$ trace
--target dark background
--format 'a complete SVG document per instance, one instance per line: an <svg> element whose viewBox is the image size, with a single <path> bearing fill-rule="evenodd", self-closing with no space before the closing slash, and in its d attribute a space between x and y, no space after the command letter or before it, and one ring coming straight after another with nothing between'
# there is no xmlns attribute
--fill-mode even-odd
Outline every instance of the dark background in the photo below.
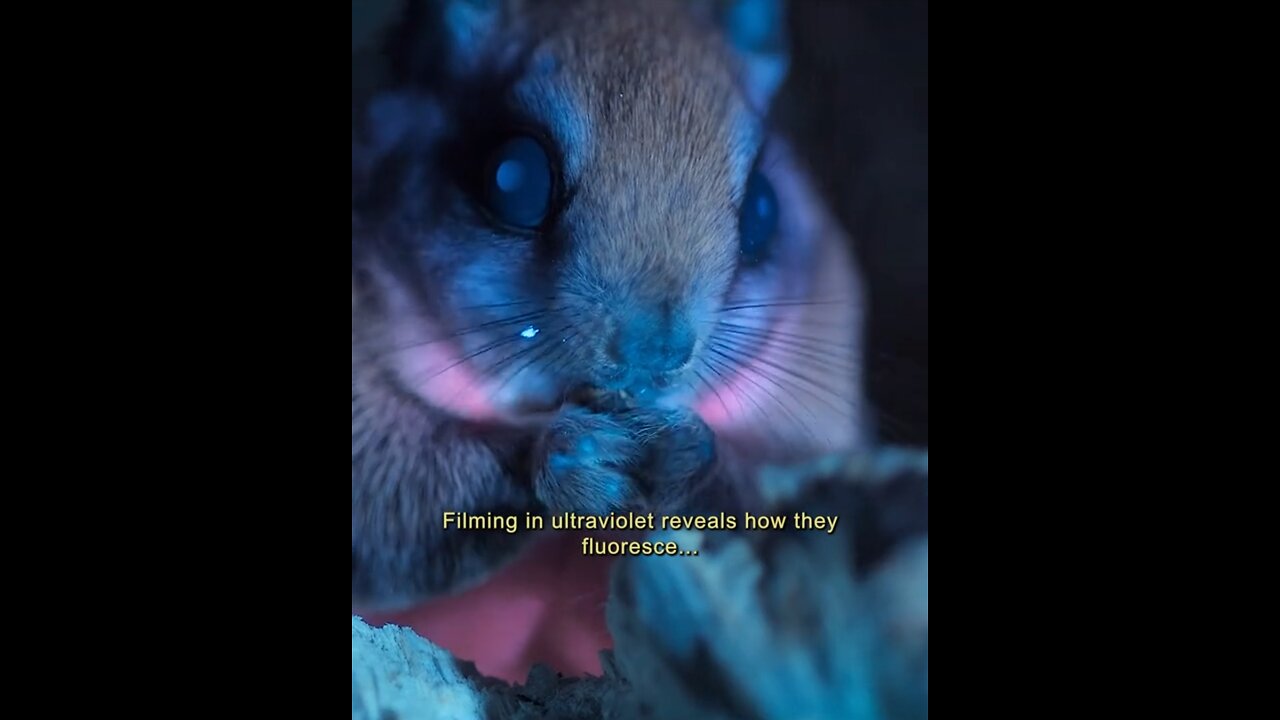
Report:
<svg viewBox="0 0 1280 720"><path fill-rule="evenodd" d="M800 150L830 204L852 236L869 291L867 374L869 397L876 408L883 440L927 447L928 436L928 0L789 0L792 63L790 75L774 108L777 120Z"/></svg>

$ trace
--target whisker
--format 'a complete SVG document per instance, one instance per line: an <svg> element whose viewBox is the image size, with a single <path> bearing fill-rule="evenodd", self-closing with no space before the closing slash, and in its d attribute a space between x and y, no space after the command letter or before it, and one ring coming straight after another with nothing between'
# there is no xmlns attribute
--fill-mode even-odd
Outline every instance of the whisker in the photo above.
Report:
<svg viewBox="0 0 1280 720"><path fill-rule="evenodd" d="M727 305L719 309L720 313L751 309L759 309L777 307L799 307L818 306L841 305L850 303L850 299L840 299L838 300L766 301L753 302L746 304Z"/></svg>
<svg viewBox="0 0 1280 720"><path fill-rule="evenodd" d="M482 375L490 377L497 368L517 358L539 349L545 349L546 342L542 341L521 349L509 354L499 361L486 369ZM489 391L487 394L490 399L496 398L501 390L511 378L509 377L497 388ZM456 399L462 392L469 388L465 387L458 390L450 401ZM473 387L476 383L473 381L469 387Z"/></svg>
<svg viewBox="0 0 1280 720"><path fill-rule="evenodd" d="M549 302L556 299L555 297L548 297L546 298L536 298L503 303L490 304L480 305L464 306L457 308L460 311L478 310L487 309L497 309L540 302Z"/></svg>
<svg viewBox="0 0 1280 720"><path fill-rule="evenodd" d="M534 363L548 356L557 350L577 334L575 333L556 341L552 340L550 334L546 341L509 356L487 370L491 373L508 362L531 351L536 350L540 351L529 359L513 372L506 375L500 384L492 391L492 395L496 395L517 376L528 368ZM567 325L551 334L556 336L572 327Z"/></svg>
<svg viewBox="0 0 1280 720"><path fill-rule="evenodd" d="M748 370L771 382L776 387L780 390L787 390L771 376L763 372L753 363L748 363L743 365L743 370ZM723 352L728 349L714 344L710 349L724 357L729 358L731 356ZM807 404L801 404L801 407L808 413L815 423L819 422L818 418ZM761 389L772 397L779 406L785 408L783 403L766 388L757 384ZM793 415L792 418L802 425L808 430L807 424L801 423L799 419ZM744 372L743 376L749 379L751 377Z"/></svg>
<svg viewBox="0 0 1280 720"><path fill-rule="evenodd" d="M713 363L714 361L709 357L703 356L701 359L705 368L709 370L722 380L727 390L730 386L730 382L729 375L722 372ZM738 392L731 392L730 394L734 399L739 408L739 412L746 412ZM727 368L728 372L732 372L732 368Z"/></svg>
<svg viewBox="0 0 1280 720"><path fill-rule="evenodd" d="M829 301L841 301L847 299L844 295L840 295L822 298L814 298L810 296L780 296L743 297L733 298L725 298L724 302L730 305L734 304L755 303L788 302Z"/></svg>
<svg viewBox="0 0 1280 720"><path fill-rule="evenodd" d="M557 365L570 352L570 346L567 341L578 334L576 333L567 337L565 341L558 344L557 348L545 362L548 368L555 369ZM559 404L563 404L569 401L569 396L573 390L571 387L565 386L560 395Z"/></svg>
<svg viewBox="0 0 1280 720"><path fill-rule="evenodd" d="M807 394L823 403L846 419L852 419L853 408L844 409L833 404L825 397L815 392L803 383L809 384L833 397L840 398L840 393L814 380L806 375L800 374L791 369L773 362L765 358L756 356L752 358L750 364L753 370L775 381L775 385L779 382L772 373L767 373L758 366L763 365L794 377L797 381L790 381L782 380L794 389L806 392ZM733 347L718 346L726 350L733 350Z"/></svg>
<svg viewBox="0 0 1280 720"><path fill-rule="evenodd" d="M729 388L729 377L726 373L732 373L732 364L722 364L726 369L725 373L720 370L722 363L704 355L702 360L705 367L710 370L723 380ZM751 402L762 417L766 414L762 406L748 393L743 393L735 390L730 393L739 407L740 412L747 413L746 409L742 402L742 398L745 394L746 399ZM764 426L769 430L775 440L785 444L785 441L779 433L773 423L764 422Z"/></svg>
<svg viewBox="0 0 1280 720"><path fill-rule="evenodd" d="M548 308L548 309L526 313L506 318L486 322L472 326L435 338L388 349L383 354L389 354L406 351L428 346L433 344L479 332L486 329L507 325L520 324L535 321L557 310L556 308Z"/></svg>
<svg viewBox="0 0 1280 720"><path fill-rule="evenodd" d="M778 360L796 364L815 371L838 371L852 375L860 372L860 368L848 357L844 355L814 353L791 347L785 344L776 343L769 345L769 354ZM753 357L760 354L754 348L733 343L735 339L721 338L718 342L731 343L739 352L750 353Z"/></svg>
<svg viewBox="0 0 1280 720"><path fill-rule="evenodd" d="M545 341L531 342L526 346L506 355L501 359L489 366L484 368L482 374L486 376L492 376L500 368L510 362L542 348L546 345Z"/></svg>
<svg viewBox="0 0 1280 720"><path fill-rule="evenodd" d="M824 384L809 375L801 374L792 368L776 361L786 359L810 359L795 350L782 345L771 345L769 350L779 350L786 358L771 359L755 352L758 345L747 343L737 338L714 338L712 342L723 349L750 356L750 364L758 363L789 374L797 380L805 382L817 389L838 396L842 394L839 390ZM802 366L818 370L832 369L835 365L824 360L821 364L799 362ZM838 367L834 369L857 371L857 367L842 368Z"/></svg>
<svg viewBox="0 0 1280 720"><path fill-rule="evenodd" d="M844 332L850 330L850 322L846 319L835 320L826 316L802 315L798 316L790 315L784 316L780 313L758 314L743 314L734 316L726 315L704 319L703 323L716 326L724 322L728 317L736 321L759 321L766 325L752 327L767 327L784 324L818 332Z"/></svg>
<svg viewBox="0 0 1280 720"><path fill-rule="evenodd" d="M483 347L456 360L444 368L434 373L421 382L427 382L464 363L505 344L517 341L522 340L520 336L516 335L511 337L503 338L488 344Z"/></svg>
<svg viewBox="0 0 1280 720"><path fill-rule="evenodd" d="M817 442L817 438L808 424L802 421L796 416L769 390L755 381L746 371L755 369L741 366L739 375L767 394L795 423L801 427ZM708 347L710 351L732 362L733 358L715 347ZM756 403L749 393L746 397L756 405L762 416L766 415L765 411ZM776 430L771 423L766 422L767 426Z"/></svg>
<svg viewBox="0 0 1280 720"><path fill-rule="evenodd" d="M794 358L806 358L812 361L821 363L825 366L832 366L852 372L858 369L848 364L850 360L849 353L844 353L828 348L812 347L797 341L788 340L786 334L761 331L747 331L730 328L723 328L724 331L741 338L717 338L717 340L728 341L732 339L736 346L748 340L755 340L757 348L762 349L766 347ZM846 345L832 345L840 349L851 349ZM745 351L747 347L741 347Z"/></svg>
<svg viewBox="0 0 1280 720"><path fill-rule="evenodd" d="M727 418L732 418L732 414L716 386L710 382L699 372L697 368L693 368L692 371L697 378L713 392L724 410Z"/></svg>
<svg viewBox="0 0 1280 720"><path fill-rule="evenodd" d="M816 343L834 348L845 349L857 349L854 345L826 339L755 326L750 326L721 320L718 326L745 331L754 331L763 335L769 335Z"/></svg>

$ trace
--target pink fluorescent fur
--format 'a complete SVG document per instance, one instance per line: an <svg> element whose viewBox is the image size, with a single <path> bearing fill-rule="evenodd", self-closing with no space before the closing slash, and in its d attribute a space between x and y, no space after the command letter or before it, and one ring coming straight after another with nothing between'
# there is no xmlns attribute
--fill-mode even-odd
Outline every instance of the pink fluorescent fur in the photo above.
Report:
<svg viewBox="0 0 1280 720"><path fill-rule="evenodd" d="M815 398L823 396L824 390L797 377L813 371L797 366L797 357L787 355L785 342L775 338L754 350L755 356L743 366L736 369L713 390L707 389L693 400L692 409L717 435L759 440L782 437L800 447L810 442L816 451L843 450L852 434L850 417L833 413ZM782 309L779 316L735 317L734 322L754 321L763 332L773 322L778 333L804 334L802 310ZM794 377L780 368L787 368L798 374Z"/></svg>
<svg viewBox="0 0 1280 720"><path fill-rule="evenodd" d="M407 626L459 658L474 662L481 673L511 682L524 682L533 664L543 663L566 675L601 674L598 652L612 646L604 615L610 558L582 556L579 533L552 533L538 539L525 555L477 587L451 597L440 598L403 612L368 618L374 624L389 622ZM399 367L403 377L432 404L471 419L493 419L502 412L489 398L490 387L465 363L458 363L459 350L448 341L421 346L401 354ZM733 374L725 384L693 400L693 408L716 433L749 435L764 422L782 426L787 415L761 421L761 415L777 411L779 401L795 406L796 398L772 386L766 377L745 367ZM794 406L786 411L802 418L815 438L829 439L839 423L811 423ZM781 365L787 360L772 343L761 350L761 356ZM794 312L777 324L783 332L795 330ZM760 388L770 388L771 397Z"/></svg>
<svg viewBox="0 0 1280 720"><path fill-rule="evenodd" d="M396 347L406 348L391 355L402 382L415 391L432 406L446 410L459 417L478 420L494 420L500 415L492 400L487 381L474 372L468 362L460 362L460 349L435 323L427 321L421 314L412 312L407 306L397 316L415 319L397 326L395 337ZM392 302L406 302L406 298L398 293L391 293Z"/></svg>
<svg viewBox="0 0 1280 720"><path fill-rule="evenodd" d="M598 651L612 646L604 620L608 572L611 558L582 556L580 547L581 537L578 533L554 533L537 542L524 557L500 571L481 586L455 596L432 601L408 611L368 618L372 624L393 623L414 628L416 632L462 659L474 662L481 673L513 682L524 682L532 665L540 662L568 675L601 674Z"/></svg>

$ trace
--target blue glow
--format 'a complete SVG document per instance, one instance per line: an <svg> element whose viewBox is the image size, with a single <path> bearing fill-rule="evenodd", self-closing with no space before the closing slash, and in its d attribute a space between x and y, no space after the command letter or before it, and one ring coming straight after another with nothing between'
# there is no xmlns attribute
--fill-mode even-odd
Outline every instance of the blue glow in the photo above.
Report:
<svg viewBox="0 0 1280 720"><path fill-rule="evenodd" d="M536 229L544 222L551 209L551 197L553 186L553 170L550 157L538 141L528 136L516 136L503 143L491 154L486 172L487 176L486 204L499 222L519 228Z"/></svg>
<svg viewBox="0 0 1280 720"><path fill-rule="evenodd" d="M537 327L531 325L526 328L519 334L526 339L531 339L537 336L540 331Z"/></svg>
<svg viewBox="0 0 1280 720"><path fill-rule="evenodd" d="M509 160L502 163L498 168L496 174L496 181L499 188L505 192L512 192L518 189L522 185L525 173L523 164L516 160Z"/></svg>

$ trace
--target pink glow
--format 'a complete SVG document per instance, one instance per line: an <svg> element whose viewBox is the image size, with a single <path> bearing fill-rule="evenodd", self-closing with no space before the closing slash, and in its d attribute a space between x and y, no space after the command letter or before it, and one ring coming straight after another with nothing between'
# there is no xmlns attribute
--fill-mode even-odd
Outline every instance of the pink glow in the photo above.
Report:
<svg viewBox="0 0 1280 720"><path fill-rule="evenodd" d="M692 401L692 408L718 436L733 437L752 442L781 441L793 447L821 451L836 451L848 448L856 432L849 411L839 412L837 403L824 388L800 379L799 374L820 374L828 387L837 387L853 381L852 375L842 382L840 371L823 373L820 362L808 364L788 355L784 342L775 337L757 351L756 357L732 373L712 390L706 389ZM805 308L770 310L771 316L733 317L734 322L752 325L762 331L771 327L780 333L805 334ZM828 307L829 319L834 319L835 311ZM857 391L850 386L845 388L850 395Z"/></svg>
<svg viewBox="0 0 1280 720"><path fill-rule="evenodd" d="M402 318L392 334L393 346L406 349L391 354L391 360L402 381L434 407L444 409L459 417L474 420L493 420L500 416L499 409L492 403L487 381L472 370L468 363L459 361L463 355L459 344L425 314L413 311L413 303L391 284L388 288L388 301L401 307L392 316Z"/></svg>
<svg viewBox="0 0 1280 720"><path fill-rule="evenodd" d="M476 420L490 420L498 417L498 411L490 400L485 380L472 370L466 362L459 363L459 350L453 342L445 341L425 346L414 353L415 357L405 359L403 367L408 380L417 392L433 406L445 409L460 417Z"/></svg>
<svg viewBox="0 0 1280 720"><path fill-rule="evenodd" d="M579 533L554 533L539 541L524 557L497 573L483 585L462 594L430 602L407 611L366 618L372 624L392 623L409 627L461 659L473 661L482 673L513 682L524 682L533 663L544 663L567 675L601 674L598 651L612 646L604 618L608 574L611 558L582 556Z"/></svg>

